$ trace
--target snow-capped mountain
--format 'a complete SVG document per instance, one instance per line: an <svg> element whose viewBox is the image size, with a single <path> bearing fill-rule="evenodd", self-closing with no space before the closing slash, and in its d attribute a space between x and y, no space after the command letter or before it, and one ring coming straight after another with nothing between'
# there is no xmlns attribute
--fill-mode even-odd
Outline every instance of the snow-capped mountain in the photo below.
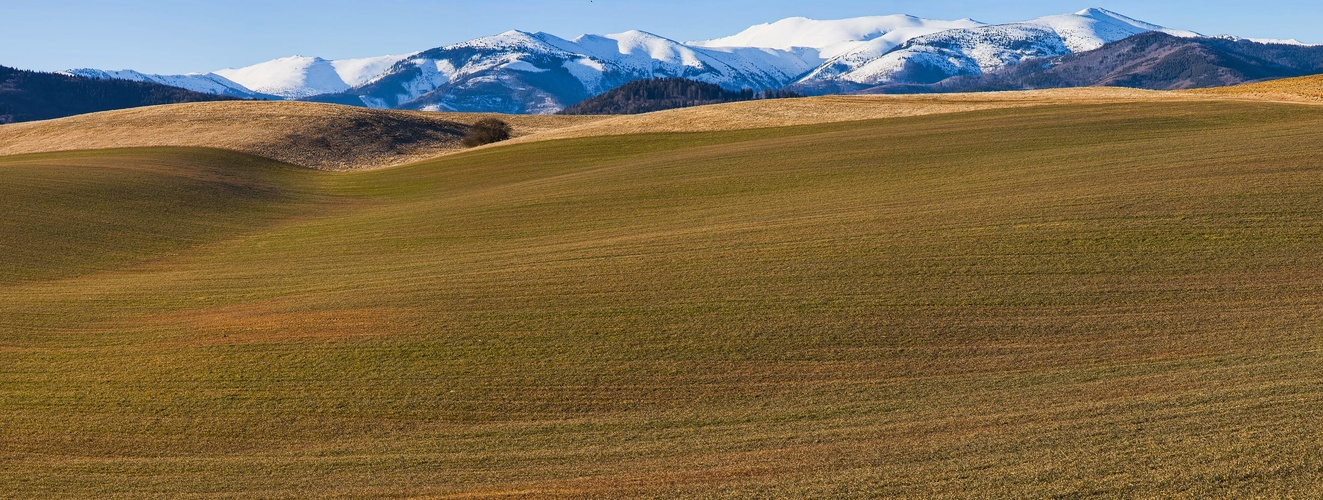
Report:
<svg viewBox="0 0 1323 500"><path fill-rule="evenodd" d="M855 50L868 43L887 50L915 37L952 29L977 27L985 24L969 19L951 21L926 19L906 15L887 15L835 20L816 20L800 17L789 18L777 22L753 26L738 34L728 37L688 43L700 47L755 47L788 50L798 47L816 49L823 60L830 59Z"/></svg>
<svg viewBox="0 0 1323 500"><path fill-rule="evenodd" d="M374 82L339 95L321 96L315 100L382 108L507 112L512 113L550 113L633 80L657 77L683 77L719 85L732 89L767 89L783 87L814 68L821 61L814 49L784 50L754 47L712 48L690 46L649 33L634 31L611 35L583 35L570 41L547 33L509 32L429 50L402 60Z"/></svg>
<svg viewBox="0 0 1323 500"><path fill-rule="evenodd" d="M1087 51L1139 34L1157 31L1183 37L1200 36L1193 32L1173 30L1097 8L1016 23L989 25L969 19L935 20L903 15L877 16L838 20L816 20L799 17L754 26L729 37L683 43L638 30L611 35L583 35L570 40L545 33L514 31L399 56L334 61L310 57L288 57L247 67L202 74L167 76L79 69L69 73L106 78L136 79L181 86L193 90L245 97L279 97L383 108L528 113L550 113L634 80L656 77L684 77L735 89L759 90L788 88L807 93L846 92L895 84L927 84L958 76L980 76L1029 59L1054 57Z"/></svg>
<svg viewBox="0 0 1323 500"><path fill-rule="evenodd" d="M868 93L915 92L933 93L958 92L1004 91L1095 86L1115 86L1156 90L1170 90L1233 85L1255 81L1302 76L1323 73L1323 46L1259 42L1231 37L1181 37L1158 31L1151 31L1108 44L1096 49L1043 59L1028 60L991 73L953 78L930 84L887 85L864 90Z"/></svg>
<svg viewBox="0 0 1323 500"><path fill-rule="evenodd" d="M295 99L330 93L341 92L370 82L379 77L395 64L410 55L338 60L328 60L317 57L296 56L278 59L242 68L225 69L209 73L196 73L180 75L146 74L131 70L109 71L93 69L77 69L61 72L64 74L102 79L119 79L163 84L200 92L244 98Z"/></svg>
<svg viewBox="0 0 1323 500"><path fill-rule="evenodd" d="M915 37L895 47L876 42L866 43L851 51L833 58L799 81L799 87L811 90L816 86L839 89L842 84L868 87L893 83L927 84L958 76L972 76L994 71L1027 59L1051 57L1097 49L1105 44L1152 31L1161 31L1178 36L1194 37L1197 33L1168 29L1101 9L1091 8L1072 14L1049 16L1024 22L953 29Z"/></svg>
<svg viewBox="0 0 1323 500"><path fill-rule="evenodd" d="M322 94L342 92L354 87L368 83L381 75L392 66L409 56L384 56L360 59L328 60L317 57L294 56L274 60L243 68L219 70L213 73L239 84L255 92L292 99L304 98Z"/></svg>
<svg viewBox="0 0 1323 500"><path fill-rule="evenodd" d="M242 98L264 98L269 97L253 91L240 84L213 73L200 73L181 75L152 75L130 70L110 71L94 69L74 69L59 73L67 75L85 77L97 79L115 79L154 83L176 87L198 92Z"/></svg>

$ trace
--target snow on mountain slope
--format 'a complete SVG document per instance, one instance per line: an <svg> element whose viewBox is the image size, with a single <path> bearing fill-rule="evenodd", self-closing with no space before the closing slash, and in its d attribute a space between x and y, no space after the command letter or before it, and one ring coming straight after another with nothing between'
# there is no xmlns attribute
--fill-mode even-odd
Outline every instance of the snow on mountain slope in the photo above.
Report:
<svg viewBox="0 0 1323 500"><path fill-rule="evenodd" d="M370 82L381 76L395 64L414 54L406 55L392 55L354 59L331 60L331 63L343 81L351 86L359 86Z"/></svg>
<svg viewBox="0 0 1323 500"><path fill-rule="evenodd" d="M119 79L150 82L179 87L194 91L245 98L275 98L296 99L327 93L340 92L368 83L377 78L399 61L410 56L385 56L359 59L329 60L320 58L296 56L278 59L243 68L222 70L210 73L196 73L181 75L166 75L146 74L131 70L111 71L92 69L77 69L63 72L72 75L106 79Z"/></svg>
<svg viewBox="0 0 1323 500"><path fill-rule="evenodd" d="M614 65L619 71L653 77L685 77L716 84L732 89L749 88L761 89L778 87L814 68L818 63L813 55L808 52L747 47L733 48L714 48L692 47L649 33L637 31L603 36L585 34L572 41L573 45L562 48Z"/></svg>
<svg viewBox="0 0 1323 500"><path fill-rule="evenodd" d="M879 42L868 42L851 51L831 59L798 83L805 89L822 88L839 89L841 85L873 86L894 83L919 84L933 83L955 76L978 75L997 70L1026 59L1052 57L1096 49L1106 44L1151 31L1162 31L1179 36L1199 36L1194 32L1171 30L1101 9L1091 8L1072 14L1049 16L1024 22L953 29L915 37L892 49Z"/></svg>
<svg viewBox="0 0 1323 500"><path fill-rule="evenodd" d="M371 58L333 61L315 57L294 56L274 60L243 68L219 70L215 73L240 84L254 91L292 99L303 98L322 94L342 92L350 88L369 82L406 56L386 56Z"/></svg>
<svg viewBox="0 0 1323 500"><path fill-rule="evenodd" d="M396 64L380 79L341 95L318 98L325 101L381 107L401 107L422 109L549 113L634 80L657 77L682 77L713 83L731 89L767 89L785 86L818 65L817 56L809 51L793 51L759 48L695 48L647 32L633 31L610 35L584 35L570 41L550 34L512 31L425 51Z"/></svg>
<svg viewBox="0 0 1323 500"><path fill-rule="evenodd" d="M1051 28L1033 24L1016 24L981 27L967 30L950 30L916 38L897 48L877 57L870 57L871 53L850 53L831 61L806 79L838 79L865 85L874 85L893 82L916 83L933 83L953 76L981 74L1031 57L1049 57L1071 53Z"/></svg>
<svg viewBox="0 0 1323 500"><path fill-rule="evenodd" d="M256 98L267 97L254 92L242 85L218 75L210 73L201 73L182 75L152 75L130 70L111 71L92 69L74 69L60 73L75 76L79 76L98 79L116 79L155 83L177 87L199 92L245 98Z"/></svg>
<svg viewBox="0 0 1323 500"><path fill-rule="evenodd" d="M323 96L315 100L380 108L407 107L442 110L480 110L518 112L553 112L559 109L558 99L575 98L575 86L583 94L583 79L601 78L601 64L579 64L578 69L568 67L586 58L557 47L574 45L568 41L547 34L509 31L504 33L428 50L409 56L395 64L380 77L347 93Z"/></svg>
<svg viewBox="0 0 1323 500"><path fill-rule="evenodd" d="M691 42L687 45L702 47L753 47L789 50L798 47L817 49L823 59L833 58L856 49L866 41L885 40L882 45L896 46L911 38L950 29L976 27L984 24L970 19L952 20L934 20L905 15L863 17L837 20L818 20L796 17L754 26L736 35L710 40Z"/></svg>
<svg viewBox="0 0 1323 500"><path fill-rule="evenodd" d="M1018 23L988 25L968 19L934 20L905 15L876 16L837 20L816 20L799 17L753 26L735 35L685 44L640 30L608 35L583 35L571 40L540 32L512 31L406 55L334 61L312 57L290 57L212 74L167 76L120 72L99 72L102 77L124 77L182 86L194 90L245 96L267 95L371 107L519 113L549 113L634 80L658 77L683 77L737 89L765 90L787 87L806 93L847 92L881 85L933 83L955 76L983 75L1027 59L1053 57L1089 50L1141 33L1160 31L1179 36L1199 36L1193 32L1172 30L1095 7L1071 14L1049 16Z"/></svg>
<svg viewBox="0 0 1323 500"><path fill-rule="evenodd" d="M1154 31L1162 31L1175 36L1188 37L1200 36L1197 33L1179 30L1170 30L1161 26L1133 19L1114 12L1098 8L1089 8L1076 13L1043 17L1025 23L1046 26L1054 30L1072 52L1080 52L1097 49L1103 45L1139 34Z"/></svg>

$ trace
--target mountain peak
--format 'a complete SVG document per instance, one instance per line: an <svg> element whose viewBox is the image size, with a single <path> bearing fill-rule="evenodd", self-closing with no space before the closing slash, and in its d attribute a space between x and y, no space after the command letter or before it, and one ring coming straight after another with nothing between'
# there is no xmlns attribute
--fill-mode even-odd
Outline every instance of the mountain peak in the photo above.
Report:
<svg viewBox="0 0 1323 500"><path fill-rule="evenodd" d="M327 62L327 60L323 58L315 56L296 55L275 59L268 62L308 63L312 63Z"/></svg>
<svg viewBox="0 0 1323 500"><path fill-rule="evenodd" d="M539 35L547 35L544 33L536 33L520 30L508 30L501 33L477 38L472 40L455 44L456 46L471 45L487 45L495 43L500 44L512 43L518 45L532 42L535 43L540 40Z"/></svg>
<svg viewBox="0 0 1323 500"><path fill-rule="evenodd" d="M1102 8L1093 7L1079 11L1073 15L1096 21L1107 22L1118 22L1150 30L1156 30L1164 28L1158 25L1138 20L1122 14Z"/></svg>
<svg viewBox="0 0 1323 500"><path fill-rule="evenodd" d="M636 29L606 36L609 38L650 38L665 39L665 37L641 30Z"/></svg>
<svg viewBox="0 0 1323 500"><path fill-rule="evenodd" d="M1102 8L1094 7L1090 7L1075 13L1075 15L1086 17L1094 17L1098 16L1113 17L1124 17L1117 13Z"/></svg>

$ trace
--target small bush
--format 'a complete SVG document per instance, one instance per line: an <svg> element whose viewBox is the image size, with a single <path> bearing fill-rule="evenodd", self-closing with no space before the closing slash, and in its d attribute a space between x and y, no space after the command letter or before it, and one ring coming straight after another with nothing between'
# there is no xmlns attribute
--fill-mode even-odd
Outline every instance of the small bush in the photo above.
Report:
<svg viewBox="0 0 1323 500"><path fill-rule="evenodd" d="M474 147L506 140L511 137L512 127L507 123L501 120L493 118L484 118L471 125L469 131L462 140L462 144L467 147Z"/></svg>

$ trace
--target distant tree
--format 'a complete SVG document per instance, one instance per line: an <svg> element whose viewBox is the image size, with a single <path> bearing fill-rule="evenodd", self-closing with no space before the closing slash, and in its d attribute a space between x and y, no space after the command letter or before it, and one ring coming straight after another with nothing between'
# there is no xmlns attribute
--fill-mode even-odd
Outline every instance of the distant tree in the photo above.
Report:
<svg viewBox="0 0 1323 500"><path fill-rule="evenodd" d="M802 94L788 90L780 90L774 89L772 90L767 90L759 93L756 97L758 99L778 99L797 98L804 97Z"/></svg>
<svg viewBox="0 0 1323 500"><path fill-rule="evenodd" d="M467 147L474 147L506 140L510 139L513 129L509 124L501 120L494 118L484 118L471 125L469 131L462 140L462 144Z"/></svg>

